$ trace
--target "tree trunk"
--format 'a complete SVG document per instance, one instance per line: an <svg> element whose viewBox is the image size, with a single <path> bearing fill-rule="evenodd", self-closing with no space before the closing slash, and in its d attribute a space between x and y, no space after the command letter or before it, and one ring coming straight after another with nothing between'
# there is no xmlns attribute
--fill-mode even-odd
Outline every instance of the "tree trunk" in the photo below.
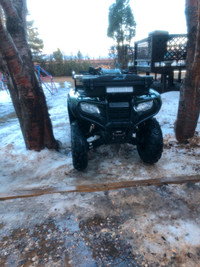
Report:
<svg viewBox="0 0 200 267"><path fill-rule="evenodd" d="M44 148L57 148L57 142L53 135L52 125L49 117L48 110L44 94L35 74L34 67L32 60L32 56L27 41L27 36L25 26L25 11L26 9L25 0L0 0L0 4L5 12L6 20L6 28L0 19L0 53L3 59L3 72L7 74L8 82L8 86L15 110L20 123L21 128L27 149L39 151ZM1 60L0 67L2 64Z"/></svg>
<svg viewBox="0 0 200 267"><path fill-rule="evenodd" d="M186 0L186 17L188 32L187 56L186 61L186 76L180 91L180 96L177 120L175 124L175 129L176 139L180 142L186 142L190 138L194 136L195 130L197 125L200 109L200 72L199 74L200 66L200 0Z"/></svg>
<svg viewBox="0 0 200 267"><path fill-rule="evenodd" d="M118 58L118 62L120 65L121 69L123 69L123 70L128 68L128 50L127 45L122 44L118 44L117 47Z"/></svg>

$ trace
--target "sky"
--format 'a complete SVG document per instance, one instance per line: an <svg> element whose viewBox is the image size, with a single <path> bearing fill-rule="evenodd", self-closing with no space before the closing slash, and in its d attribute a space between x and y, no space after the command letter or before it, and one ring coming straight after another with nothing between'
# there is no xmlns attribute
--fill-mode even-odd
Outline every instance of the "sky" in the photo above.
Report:
<svg viewBox="0 0 200 267"><path fill-rule="evenodd" d="M104 57L108 56L109 48L113 43L113 40L107 37L108 19L109 6L116 1L114 0L31 0L27 0L27 5L29 13L28 20L35 20L34 26L38 28L40 36L44 43L44 52L48 54L60 48L63 53L67 55L76 55L79 49L83 55L92 58ZM186 33L185 10L185 0L130 0L130 5L132 9L137 26L136 29L136 35L133 40L133 42L144 38L148 36L148 33L157 30L162 30L167 31L172 34L179 33Z"/></svg>

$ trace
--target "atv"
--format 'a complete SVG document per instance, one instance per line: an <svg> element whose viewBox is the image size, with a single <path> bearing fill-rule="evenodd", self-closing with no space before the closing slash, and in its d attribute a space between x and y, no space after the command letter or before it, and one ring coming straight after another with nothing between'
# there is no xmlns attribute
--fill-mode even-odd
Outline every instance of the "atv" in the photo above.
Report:
<svg viewBox="0 0 200 267"><path fill-rule="evenodd" d="M118 69L111 70L101 69L95 69L91 66L87 72L77 74L73 73L73 77L75 85L74 89L71 89L68 95L68 112L71 128L71 144L73 165L75 169L82 171L88 166L88 151L103 144L122 143L129 143L136 146L140 157L144 163L154 164L161 158L163 147L163 141L162 132L159 123L154 117L159 111L162 105L160 94L156 91L150 88L153 81L153 76L141 76L134 74L124 74Z"/></svg>

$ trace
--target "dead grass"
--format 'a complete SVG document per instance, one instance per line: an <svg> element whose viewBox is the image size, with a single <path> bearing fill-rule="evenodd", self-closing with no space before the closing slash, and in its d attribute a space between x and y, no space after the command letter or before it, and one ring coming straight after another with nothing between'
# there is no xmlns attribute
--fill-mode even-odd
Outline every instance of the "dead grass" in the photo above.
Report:
<svg viewBox="0 0 200 267"><path fill-rule="evenodd" d="M63 83L67 81L68 82L69 82L73 84L74 82L74 81L71 76L64 76L60 77L53 77L54 81L54 82Z"/></svg>

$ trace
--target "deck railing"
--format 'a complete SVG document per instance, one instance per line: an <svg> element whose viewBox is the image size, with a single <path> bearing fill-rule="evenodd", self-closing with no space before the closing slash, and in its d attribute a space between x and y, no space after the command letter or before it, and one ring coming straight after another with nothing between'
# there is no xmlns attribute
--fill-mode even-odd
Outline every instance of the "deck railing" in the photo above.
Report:
<svg viewBox="0 0 200 267"><path fill-rule="evenodd" d="M142 40L135 42L134 62L134 66L137 71L151 72L156 73L168 73L176 69L184 69L185 67L186 54L187 42L187 34L168 34L168 32L161 32L155 31L157 32L150 33L148 37Z"/></svg>

